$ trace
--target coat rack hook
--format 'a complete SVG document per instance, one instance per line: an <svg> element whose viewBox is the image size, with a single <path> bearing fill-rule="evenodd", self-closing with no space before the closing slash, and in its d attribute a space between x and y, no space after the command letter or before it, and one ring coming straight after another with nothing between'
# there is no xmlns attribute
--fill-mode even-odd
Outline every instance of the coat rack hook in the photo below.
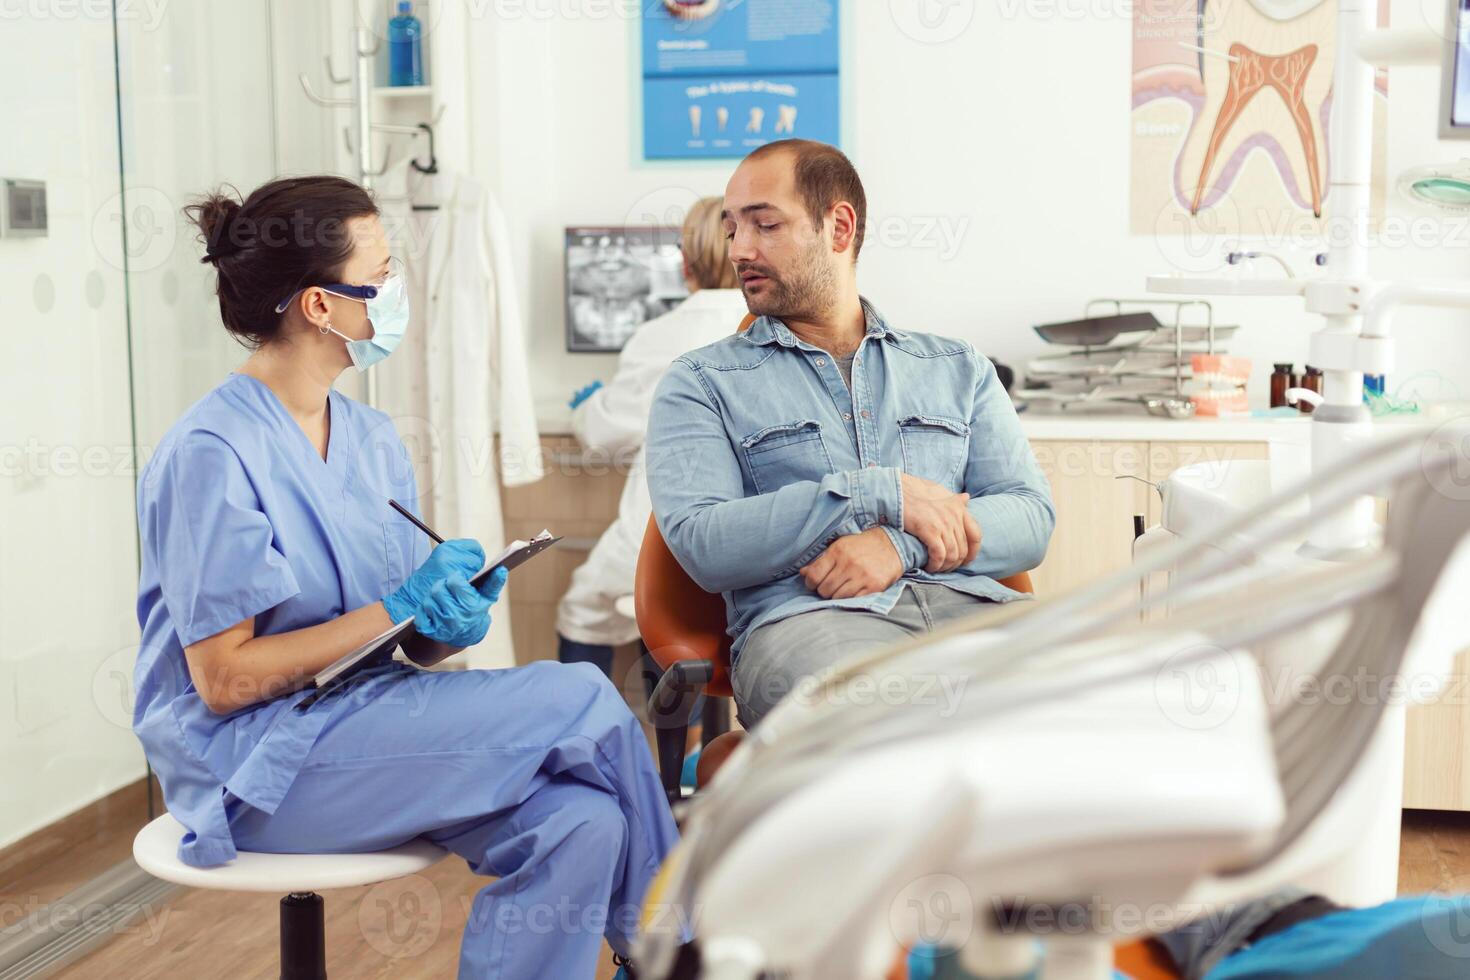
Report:
<svg viewBox="0 0 1470 980"><path fill-rule="evenodd" d="M331 108L341 108L352 107L356 105L355 100L329 98L322 96L316 92L307 74L303 72L298 75L298 80L306 96L313 102L321 106Z"/></svg>
<svg viewBox="0 0 1470 980"><path fill-rule="evenodd" d="M339 76L335 69L333 57L330 53L323 57L327 79L333 83L339 85L349 83L352 79L350 75L344 76Z"/></svg>
<svg viewBox="0 0 1470 980"><path fill-rule="evenodd" d="M427 135L428 143L428 164L420 164L416 157L410 160L412 168L422 174L431 175L438 173L437 158L435 147L435 138L434 131L431 125L426 123L420 123L417 128Z"/></svg>

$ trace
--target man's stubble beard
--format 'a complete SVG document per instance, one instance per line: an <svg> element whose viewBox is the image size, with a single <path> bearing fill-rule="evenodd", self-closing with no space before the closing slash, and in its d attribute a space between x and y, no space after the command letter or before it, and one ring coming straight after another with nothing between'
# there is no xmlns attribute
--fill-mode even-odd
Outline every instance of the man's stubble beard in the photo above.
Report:
<svg viewBox="0 0 1470 980"><path fill-rule="evenodd" d="M786 277L778 279L771 276L769 290L765 296L756 298L743 289L750 312L756 315L795 320L821 320L836 307L838 292L838 283L835 271L827 260L824 243L820 239L804 251L796 268Z"/></svg>

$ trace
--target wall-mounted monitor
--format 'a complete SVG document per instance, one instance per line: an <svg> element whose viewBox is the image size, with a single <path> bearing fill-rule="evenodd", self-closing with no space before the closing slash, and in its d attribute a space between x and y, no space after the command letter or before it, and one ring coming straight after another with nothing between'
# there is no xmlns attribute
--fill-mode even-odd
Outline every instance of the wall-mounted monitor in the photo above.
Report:
<svg viewBox="0 0 1470 980"><path fill-rule="evenodd" d="M1448 4L1448 20L1444 34L1446 39L1442 70L1442 94L1440 110L1440 138L1470 139L1470 0L1451 0Z"/></svg>
<svg viewBox="0 0 1470 980"><path fill-rule="evenodd" d="M684 280L679 228L580 226L565 229L566 316L566 350L573 352L618 352L641 324L670 310L689 295Z"/></svg>

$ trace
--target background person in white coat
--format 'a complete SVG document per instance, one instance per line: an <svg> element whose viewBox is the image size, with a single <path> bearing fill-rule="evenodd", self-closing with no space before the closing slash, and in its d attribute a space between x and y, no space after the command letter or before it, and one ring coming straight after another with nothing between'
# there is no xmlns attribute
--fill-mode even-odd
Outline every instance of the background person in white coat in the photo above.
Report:
<svg viewBox="0 0 1470 980"><path fill-rule="evenodd" d="M595 385L578 393L573 418L574 433L585 448L604 453L618 463L633 455L617 518L596 544L585 563L577 569L558 610L559 658L564 662L590 662L611 675L613 647L639 638L636 622L616 609L617 599L632 594L636 561L652 507L646 482L643 447L649 410L657 383L673 360L682 354L734 333L748 310L729 258L721 219L722 197L701 198L691 207L683 227L681 244L686 282L692 295L675 309L638 327L621 352L615 377L608 386Z"/></svg>

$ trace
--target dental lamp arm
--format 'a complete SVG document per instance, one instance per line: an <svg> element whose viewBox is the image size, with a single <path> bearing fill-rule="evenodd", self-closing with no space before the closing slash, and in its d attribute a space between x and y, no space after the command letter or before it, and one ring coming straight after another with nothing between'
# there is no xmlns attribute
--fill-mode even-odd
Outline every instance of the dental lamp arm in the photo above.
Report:
<svg viewBox="0 0 1470 980"><path fill-rule="evenodd" d="M1410 306L1449 308L1470 308L1470 287L1450 284L1425 284L1393 283L1377 291L1365 307L1362 337L1388 339L1393 318L1401 307Z"/></svg>

